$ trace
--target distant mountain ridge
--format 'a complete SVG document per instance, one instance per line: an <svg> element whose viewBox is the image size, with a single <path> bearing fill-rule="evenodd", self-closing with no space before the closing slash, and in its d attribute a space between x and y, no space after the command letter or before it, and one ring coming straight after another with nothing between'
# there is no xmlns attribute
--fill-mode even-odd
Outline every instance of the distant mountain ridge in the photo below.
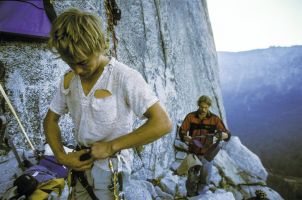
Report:
<svg viewBox="0 0 302 200"><path fill-rule="evenodd" d="M302 110L302 46L294 46L292 47L273 47L266 49L262 49L235 53L229 52L218 52L218 60L220 71L221 86L229 123L235 130L237 134L248 134L251 128L254 132L256 127L268 128L265 134L269 134L269 128L277 128L271 125L275 121L282 123L275 131L279 130L286 133L290 127L302 130L301 120ZM244 132L242 128L250 123L254 125ZM248 114L246 119L241 117L242 113ZM287 123L284 119L288 119L291 123ZM256 120L257 124L252 121L252 119ZM259 132L261 129L257 129Z"/></svg>
<svg viewBox="0 0 302 200"><path fill-rule="evenodd" d="M267 49L263 49L240 52L235 53L229 52L218 52L218 61L220 66L221 84L223 91L233 91L233 86L236 86L235 90L237 91L249 89L255 90L256 89L260 89L264 87L268 87L278 92L285 93L290 90L298 88L302 91L302 88L296 83L302 83L302 46L295 46L291 47L272 47Z"/></svg>
<svg viewBox="0 0 302 200"><path fill-rule="evenodd" d="M290 47L274 47L241 52L218 52L218 59L220 74L221 87L226 114L229 127L234 135L238 135L243 143L254 152L259 155L265 167L275 174L286 176L302 177L302 149L301 145L302 133L302 46L294 46ZM284 194L283 191L278 191L283 195L291 199L295 199ZM279 188L280 183L276 186L275 190ZM300 199L297 195L296 199Z"/></svg>

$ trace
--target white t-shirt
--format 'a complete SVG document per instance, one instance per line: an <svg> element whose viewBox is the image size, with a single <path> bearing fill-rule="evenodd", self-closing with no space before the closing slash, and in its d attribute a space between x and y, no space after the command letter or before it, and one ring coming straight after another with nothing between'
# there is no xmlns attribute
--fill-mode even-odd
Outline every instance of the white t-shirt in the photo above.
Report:
<svg viewBox="0 0 302 200"><path fill-rule="evenodd" d="M134 118L133 114L142 119L144 118L143 114L154 104L158 101L158 99L139 72L119 62L112 57L110 61L105 67L103 72L87 96L83 92L80 78L77 74L73 76L67 89L64 88L64 76L61 81L59 88L50 105L50 110L60 115L70 112L75 128L75 138L79 145L89 146L96 141L109 141L131 132ZM107 90L113 95L103 98L96 98L94 95L97 90ZM129 159L129 152L123 150L121 155L125 154L125 159Z"/></svg>

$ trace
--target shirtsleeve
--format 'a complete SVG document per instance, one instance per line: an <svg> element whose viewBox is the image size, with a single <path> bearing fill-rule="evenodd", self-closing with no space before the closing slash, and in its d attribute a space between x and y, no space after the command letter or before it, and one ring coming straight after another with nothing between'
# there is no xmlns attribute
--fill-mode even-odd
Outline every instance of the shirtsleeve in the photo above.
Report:
<svg viewBox="0 0 302 200"><path fill-rule="evenodd" d="M183 132L187 133L189 131L190 127L190 114L188 114L183 121L181 126L179 130L179 136L182 142L183 140L184 142L184 138L185 134L184 136Z"/></svg>
<svg viewBox="0 0 302 200"><path fill-rule="evenodd" d="M68 89L64 89L64 75L60 82L59 86L50 104L49 109L53 112L59 115L62 115L68 112L68 109L66 101L66 96L69 91L69 87Z"/></svg>
<svg viewBox="0 0 302 200"><path fill-rule="evenodd" d="M188 114L183 121L183 122L180 128L181 131L188 132L190 128L190 114Z"/></svg>
<svg viewBox="0 0 302 200"><path fill-rule="evenodd" d="M132 69L128 71L124 78L123 85L126 101L127 103L135 114L137 116L142 119L144 116L143 114L154 104L159 101L159 100L144 79L140 73Z"/></svg>
<svg viewBox="0 0 302 200"><path fill-rule="evenodd" d="M216 126L217 126L217 130L222 131L228 134L228 138L223 141L229 141L231 137L231 135L230 131L227 130L223 122L220 118L218 118L218 122Z"/></svg>
<svg viewBox="0 0 302 200"><path fill-rule="evenodd" d="M220 131L227 132L227 130L224 125L224 124L221 119L217 117L217 120L216 129Z"/></svg>

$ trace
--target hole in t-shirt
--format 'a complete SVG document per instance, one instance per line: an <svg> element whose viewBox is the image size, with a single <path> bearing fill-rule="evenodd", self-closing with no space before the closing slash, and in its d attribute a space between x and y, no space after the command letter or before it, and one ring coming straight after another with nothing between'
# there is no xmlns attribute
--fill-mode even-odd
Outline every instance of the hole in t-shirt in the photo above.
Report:
<svg viewBox="0 0 302 200"><path fill-rule="evenodd" d="M94 97L99 99L108 97L112 95L110 91L103 89L98 89L100 90L96 90L94 94Z"/></svg>
<svg viewBox="0 0 302 200"><path fill-rule="evenodd" d="M67 72L64 76L64 89L68 89L71 81L74 76L74 73L71 71Z"/></svg>

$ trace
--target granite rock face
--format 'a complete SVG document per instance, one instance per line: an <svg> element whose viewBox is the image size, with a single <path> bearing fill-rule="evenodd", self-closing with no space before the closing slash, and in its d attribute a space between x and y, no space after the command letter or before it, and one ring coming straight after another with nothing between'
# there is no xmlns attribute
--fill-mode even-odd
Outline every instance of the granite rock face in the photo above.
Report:
<svg viewBox="0 0 302 200"><path fill-rule="evenodd" d="M175 161L175 154L174 143L177 124L184 118L187 113L197 109L196 100L200 95L205 94L213 99L212 111L226 121L219 83L217 58L213 36L205 0L198 1L170 0L130 0L126 1L115 0L122 12L122 17L115 29L118 40L117 53L117 59L139 71L158 96L161 102L166 108L175 126L172 132L158 141L145 146L141 152L134 151L134 171L132 177L134 179L126 190L126 196L130 199L151 199L160 196L169 200L173 196L185 196L186 191L185 184L186 176L175 177L169 169L170 165ZM0 51L0 59L4 64L5 75L4 82L7 93L20 118L29 136L36 147L41 148L45 140L42 122L60 79L68 67L65 63L47 50L46 43L40 42L10 41L1 40ZM267 174L260 161L252 152L241 154L246 158L236 154L242 149L247 150L235 137L218 156L215 166L213 182L217 188L230 184L234 189L233 194L241 194L236 185L250 182L236 174L239 168L250 176L265 182ZM58 14L67 8L75 7L96 13L101 17L103 22L102 26L106 32L107 22L104 1L96 0L54 0L54 5ZM6 128L6 134L11 136L18 147L28 149L26 142L20 134L19 128L15 120L6 108L4 115L9 119ZM64 140L67 144L73 140L73 126L69 116L64 116L60 123ZM235 199L230 191L220 190L216 192L204 194L210 199ZM242 163L250 158L256 160L257 167ZM146 180L159 179L160 185L154 185ZM226 178L230 173L232 182ZM225 164L229 166L224 169Z"/></svg>
<svg viewBox="0 0 302 200"><path fill-rule="evenodd" d="M115 29L118 39L117 58L121 61L138 70L154 90L169 113L174 122L183 119L186 113L196 109L196 99L202 94L206 94L212 97L214 101L213 111L219 114L224 118L224 113L219 85L217 58L205 1L155 1L148 0L144 1L116 1L122 12L122 17ZM1 41L0 58L4 65L6 73L5 86L12 102L27 132L35 145L39 147L44 141L42 122L51 99L61 77L68 68L66 64L47 50L45 43L10 41ZM146 145L141 157L151 178L161 175L173 160L174 151L171 142L176 135L170 134L162 139L150 145ZM106 33L107 21L103 1L92 0L88 1L58 1L53 2L58 14L70 7L76 7L93 12L101 16L104 29ZM63 133L66 141L72 140L72 125L68 116L62 121ZM19 135L18 127L15 120L7 113L9 120L7 131L10 135ZM22 146L27 147L22 138L18 137L15 142Z"/></svg>

